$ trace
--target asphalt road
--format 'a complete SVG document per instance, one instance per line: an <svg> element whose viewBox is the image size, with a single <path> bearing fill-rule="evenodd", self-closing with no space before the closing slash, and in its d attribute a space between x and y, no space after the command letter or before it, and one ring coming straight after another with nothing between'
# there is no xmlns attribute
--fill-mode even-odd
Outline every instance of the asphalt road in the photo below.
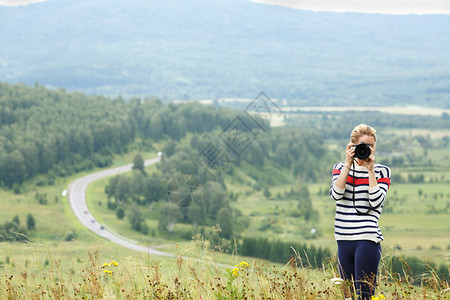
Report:
<svg viewBox="0 0 450 300"><path fill-rule="evenodd" d="M71 207L76 216L83 225L96 234L116 244L133 250L162 256L175 257L175 255L162 252L147 246L140 245L136 242L119 235L98 222L89 211L86 202L86 192L88 185L94 181L102 178L119 174L125 172L130 171L132 167L132 164L105 170L82 177L70 183L67 192ZM155 158L144 161L145 165L153 164L159 161L158 158Z"/></svg>

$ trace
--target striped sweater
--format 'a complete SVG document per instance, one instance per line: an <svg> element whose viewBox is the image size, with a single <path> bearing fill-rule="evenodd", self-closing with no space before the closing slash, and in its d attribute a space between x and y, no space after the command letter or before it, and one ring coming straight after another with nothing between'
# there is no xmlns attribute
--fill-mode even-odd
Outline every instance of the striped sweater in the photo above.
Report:
<svg viewBox="0 0 450 300"><path fill-rule="evenodd" d="M335 183L344 165L344 162L340 162L333 167L332 178L332 183L330 189L330 195L336 202L335 229L335 236L336 240L368 240L376 242L382 241L383 237L379 227L378 223L390 183L391 172L389 168L383 165L375 164L374 170L378 184L376 186L369 189L369 180L367 168L355 165L355 173L352 167L348 175L345 189L336 187ZM359 212L366 212L369 207L371 208L367 214L358 214L354 207L352 199L353 189L353 173L355 177L355 204Z"/></svg>

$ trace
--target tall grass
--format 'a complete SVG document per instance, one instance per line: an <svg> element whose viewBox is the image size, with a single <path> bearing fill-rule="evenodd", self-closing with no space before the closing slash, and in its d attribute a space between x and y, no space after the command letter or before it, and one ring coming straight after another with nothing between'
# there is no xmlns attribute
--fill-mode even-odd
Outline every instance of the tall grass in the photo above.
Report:
<svg viewBox="0 0 450 300"><path fill-rule="evenodd" d="M2 267L0 286L0 299L341 299L355 297L350 283L336 279L339 275L335 256L323 263L321 269L313 269L310 262L313 258L306 259L297 252L286 265L276 265L260 260L249 258L238 258L235 253L231 258L236 263L227 265L216 262L214 257L221 252L220 246L212 249L204 237L198 237L192 243L192 249L198 256L190 258L184 257L180 249L176 249L176 257L162 261L156 257L146 254L139 254L128 257L106 257L100 249L86 250L87 261L83 267L75 269L72 259L62 259L48 258L48 265L41 265L42 257L31 258L25 265L19 266L11 263ZM380 268L376 299L450 299L449 283L432 269L419 280L410 277L407 262L403 264L404 270L403 275L392 271L391 257L383 257Z"/></svg>

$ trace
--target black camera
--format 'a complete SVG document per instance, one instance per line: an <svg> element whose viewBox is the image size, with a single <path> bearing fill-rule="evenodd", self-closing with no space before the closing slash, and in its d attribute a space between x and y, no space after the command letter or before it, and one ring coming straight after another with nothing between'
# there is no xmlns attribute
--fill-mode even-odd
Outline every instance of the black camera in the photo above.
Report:
<svg viewBox="0 0 450 300"><path fill-rule="evenodd" d="M365 143L361 143L357 145L352 146L355 147L355 157L356 157L361 160L365 160L366 159L370 156L371 152L371 148L370 148L369 144Z"/></svg>

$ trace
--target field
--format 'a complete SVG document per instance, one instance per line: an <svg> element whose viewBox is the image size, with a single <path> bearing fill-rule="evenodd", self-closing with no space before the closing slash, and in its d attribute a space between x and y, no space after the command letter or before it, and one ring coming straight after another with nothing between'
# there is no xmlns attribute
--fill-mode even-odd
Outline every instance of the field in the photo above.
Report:
<svg viewBox="0 0 450 300"><path fill-rule="evenodd" d="M162 233L156 230L158 222L157 205L143 211L150 229L149 235L144 235L132 230L127 219L119 220L113 211L107 209L105 189L109 178L94 182L87 190L89 211L107 228L138 243L156 247L160 250L177 256L172 258L147 255L119 247L95 235L81 226L73 214L66 199L61 193L71 181L91 171L60 179L50 186L37 186L39 177L23 185L19 195L10 190L0 190L1 220L11 220L16 214L23 226L27 214L32 213L36 220L36 229L29 232L31 243L0 243L1 297L24 298L36 298L38 294L53 298L112 297L134 297L152 294L164 298L178 293L196 298L200 296L211 298L231 297L237 291L248 296L255 295L278 298L284 292L294 299L342 297L342 289L328 280L338 276L334 258L320 270L313 271L307 268L296 268L242 256L237 253L228 254L212 250L205 246L209 228L204 228L205 235L192 238L193 225L176 224L172 233ZM404 166L393 170L402 176L424 174L424 182L420 184L393 182L380 224L384 235L382 264L380 293L407 298L408 293L419 293L426 296L446 295L446 283L438 280L430 269L430 284L420 287L395 281L388 265L389 258L397 254L403 257L418 257L438 264L449 263L450 236L450 224L448 220L450 197L449 159L447 153L432 148L429 152L431 167ZM293 183L270 186L271 197L265 197L262 190L255 189L256 180L248 175L257 171L252 166L246 165L241 169L236 169L233 177L226 175L228 189L239 196L231 205L250 218L250 225L240 236L261 237L295 242L299 241L329 249L333 257L336 253L333 228L334 216L334 202L328 197L329 179L308 185L314 209L318 210L319 218L307 222L288 214L297 204L296 199L277 198L297 185ZM383 134L415 135L419 133L438 140L447 135L445 131L418 130L383 132ZM129 163L137 152L136 148L126 155L116 157L113 167ZM266 172L286 182L290 177L281 170L275 170L268 165ZM249 269L241 270L240 277L229 272L242 261L250 263ZM114 260L120 264L114 269L101 266ZM46 203L39 203L36 194L45 195ZM155 165L145 168L148 174L156 171ZM154 157L156 153L143 153L144 158ZM262 231L262 225L269 222L271 227ZM305 238L313 227L316 233ZM295 282L301 291L295 290Z"/></svg>
<svg viewBox="0 0 450 300"><path fill-rule="evenodd" d="M448 221L447 202L442 199L448 199L450 192L450 188L448 184L428 184L424 186L419 186L411 184L394 184L390 190L391 194L387 201L392 201L385 207L394 207L393 212L384 212L380 222L380 227L384 236L383 251L390 254L398 254L406 256L415 256L425 258L439 263L448 262L448 255L450 248L450 222ZM298 231L304 226L300 220L286 215L289 210L297 205L294 201L266 200L261 191L234 204L251 217L251 227L244 233L249 236L271 237L290 241L297 241L302 240L302 233ZM328 186L321 184L310 185L310 190L315 208L319 210L320 218L314 225L316 230L322 234L319 238L307 240L308 243L328 248L335 253L337 249L334 239L334 204L328 195L324 195L324 190L328 191ZM279 231L261 231L257 229L265 218L271 218L272 222L283 229ZM271 189L272 194L283 191L283 187ZM424 195L429 195L428 199L423 196L417 196L421 189ZM288 191L291 186L286 186L284 190ZM441 198L442 194L446 198Z"/></svg>
<svg viewBox="0 0 450 300"><path fill-rule="evenodd" d="M296 111L303 112L341 112L356 111L360 112L369 111L374 111L391 114L411 115L434 116L440 116L444 113L450 114L450 109L434 108L429 107L409 106L389 106L385 107L375 106L374 107L368 106L352 106L354 107L346 106L339 107L323 106L310 106L312 107L304 106L299 106L297 107L283 107L283 111L288 112L292 112Z"/></svg>
<svg viewBox="0 0 450 300"><path fill-rule="evenodd" d="M158 257L131 252L114 246L104 241L94 241L81 241L75 240L65 243L51 243L15 244L12 248L2 243L0 251L7 254L5 263L2 267L0 293L2 299L167 299L338 299L350 297L351 292L347 286L337 279L338 275L335 258L331 260L318 270L311 270L305 261L300 268L300 260L294 258L289 264L281 265L248 258L241 260L234 256L216 253L208 249L202 239L191 242L191 258L182 257L183 253L175 248L176 257L170 258ZM435 271L430 270L426 281L420 286L414 284L414 279L407 277L399 278L389 270L389 256L385 255L380 267L379 284L376 295L380 298L393 299L446 299L450 297L447 283L438 279ZM227 257L228 263L218 263L218 256Z"/></svg>

